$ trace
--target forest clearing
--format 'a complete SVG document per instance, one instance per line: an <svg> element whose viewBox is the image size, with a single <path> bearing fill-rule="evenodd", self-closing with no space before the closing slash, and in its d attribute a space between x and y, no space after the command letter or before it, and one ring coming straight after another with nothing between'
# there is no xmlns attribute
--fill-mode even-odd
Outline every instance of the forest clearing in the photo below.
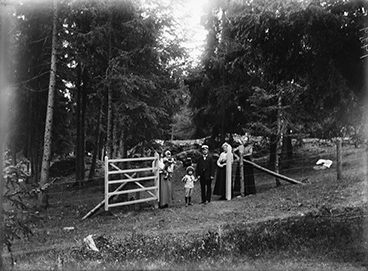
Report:
<svg viewBox="0 0 368 271"><path fill-rule="evenodd" d="M364 148L347 145L343 146L343 179L337 183L335 165L325 170L313 170L316 161L321 158L327 158L335 162L336 146L322 147L307 143L304 147L296 149L294 163L284 174L299 180L305 180L306 185L293 185L282 181L282 187L276 187L274 178L257 171L255 175L258 194L220 202L215 196L210 204L200 205L199 187L195 187L194 206L184 207L183 188L180 179L185 170L179 165L175 172L173 205L164 209L154 209L152 204L143 204L113 208L107 212L101 210L91 217L84 220L80 219L103 198L103 182L90 187L67 189L68 184L73 178L72 174L60 179L54 186L50 195L50 207L42 211L29 210L32 234L29 239L16 241L13 247L13 255L16 262L13 270L74 270L78 269L135 270L325 270L363 270L364 250L363 236L366 200L366 185L364 181ZM99 251L91 251L83 240L91 234ZM11 260L8 254L7 263Z"/></svg>
<svg viewBox="0 0 368 271"><path fill-rule="evenodd" d="M363 0L77 0L4 0L0 4L0 144L2 148L0 184L0 243L3 247L0 270L298 270L363 270L368 266L367 191L367 142L368 2ZM232 196L232 171L243 179L245 197ZM195 166L187 171L185 196L182 179L189 161ZM202 194L212 180L213 197ZM200 180L191 192L194 179L199 176ZM142 194L151 196L148 201Z"/></svg>

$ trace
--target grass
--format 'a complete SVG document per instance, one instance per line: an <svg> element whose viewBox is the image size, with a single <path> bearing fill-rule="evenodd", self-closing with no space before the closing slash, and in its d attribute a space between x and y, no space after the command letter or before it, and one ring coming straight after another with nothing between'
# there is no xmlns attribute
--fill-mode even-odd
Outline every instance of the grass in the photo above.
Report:
<svg viewBox="0 0 368 271"><path fill-rule="evenodd" d="M33 221L37 242L60 243L67 240L74 242L65 248L35 251L17 256L17 263L12 267L7 257L7 268L16 270L255 270L364 270L363 264L365 252L364 223L366 205L359 204L354 207L346 207L346 203L355 200L360 203L365 187L356 168L361 156L355 149L350 149L345 152L344 179L337 183L334 171L311 171L315 159L331 155L331 151L325 152L315 149L322 157L314 155L308 159L308 155L303 153L295 157L305 157L295 162L294 169L303 166L303 172L299 169L289 171L295 177L308 177L311 183L306 186L285 185L274 189L274 180L257 174L258 194L250 198L238 199L221 204L215 202L206 212L215 212L209 217L202 217L187 208L182 208L182 183L177 184L174 191L178 198L170 209L162 210L143 209L137 212L132 212L123 207L112 214L99 213L88 221L79 222L80 217L90 210L91 206L86 206L86 200L91 200L92 208L99 199L95 195L101 191L95 190L55 193L51 209L37 215ZM191 228L196 223L215 222L222 216L228 219L226 224L210 228L202 233L191 234L186 232L177 233L168 231L170 223L174 227L184 223ZM94 239L99 252L89 250L82 241L87 233L96 233ZM161 230L144 233L145 227L152 225L147 219L152 219ZM62 226L75 226L75 233L62 231ZM284 216L264 220L259 218L268 217L276 211ZM194 198L196 203L199 199L199 187L196 186ZM201 211L203 208L198 205L191 210ZM126 224L135 226L135 230L129 230ZM246 216L238 220L238 215L245 212ZM126 236L115 234L125 230ZM183 169L175 172L180 178ZM196 222L192 222L191 216L196 216ZM220 208L230 208L230 213ZM302 210L310 210L302 215ZM136 222L130 224L128 220Z"/></svg>
<svg viewBox="0 0 368 271"><path fill-rule="evenodd" d="M91 251L83 244L59 253L50 252L45 255L38 255L34 257L28 257L29 264L24 263L18 269L16 265L14 270L58 270L58 262L62 262L63 270L183 270L361 270L364 257L364 210L368 206L331 210L322 209L304 216L292 217L267 221L255 224L229 224L215 231L210 231L203 235L192 238L185 236L168 235L148 236L136 232L131 237L121 240L98 236L94 239L99 252Z"/></svg>

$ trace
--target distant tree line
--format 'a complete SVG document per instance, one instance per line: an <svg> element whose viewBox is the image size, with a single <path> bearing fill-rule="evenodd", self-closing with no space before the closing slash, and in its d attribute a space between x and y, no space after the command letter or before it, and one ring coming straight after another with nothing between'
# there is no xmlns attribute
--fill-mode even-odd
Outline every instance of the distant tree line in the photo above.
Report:
<svg viewBox="0 0 368 271"><path fill-rule="evenodd" d="M52 1L12 1L12 10L15 23L9 37L11 44L12 65L9 74L12 87L8 109L9 115L8 132L6 138L7 149L17 164L17 154L21 154L29 160L33 179L37 183L40 177L44 142L46 114L49 93L54 90L53 120L51 130L51 147L52 159L64 158L72 154L76 157L76 181L85 179L85 155L90 152L93 161L89 177L93 177L96 159L105 155L117 157L126 155L127 150L140 142L157 138L170 139L173 115L179 110L185 91L177 70L173 63L183 59L185 52L180 44L180 39L175 37L173 18L168 10L170 6L157 1L145 6L133 1L115 1L101 0L97 1L72 0L68 1L54 1L58 6L55 14ZM55 89L49 91L51 53L54 46L56 50L56 69ZM57 31L54 45L52 40L53 18L56 19Z"/></svg>
<svg viewBox="0 0 368 271"><path fill-rule="evenodd" d="M347 127L357 130L361 129L366 98L364 88L364 63L360 39L367 17L367 2L358 0L304 1L261 0L247 1L219 1L211 1L212 6L202 21L209 33L205 52L200 67L190 73L185 83L189 86L191 97L190 105L194 113L193 118L197 128L194 136L199 137L210 135L223 141L227 134L249 132L274 138L284 135L308 134L320 137L330 137L339 136Z"/></svg>

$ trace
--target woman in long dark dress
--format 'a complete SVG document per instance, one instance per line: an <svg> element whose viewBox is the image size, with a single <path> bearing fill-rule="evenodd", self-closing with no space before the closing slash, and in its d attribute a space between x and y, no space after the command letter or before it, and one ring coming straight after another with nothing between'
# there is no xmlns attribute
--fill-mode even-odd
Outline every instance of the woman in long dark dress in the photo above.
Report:
<svg viewBox="0 0 368 271"><path fill-rule="evenodd" d="M161 171L160 172L160 200L159 207L161 208L165 208L169 206L172 202L173 198L172 187L172 178L174 167L175 161L172 157L170 151L166 151L164 157L161 157L159 162L160 164Z"/></svg>
<svg viewBox="0 0 368 271"><path fill-rule="evenodd" d="M256 189L254 175L254 171L253 166L245 162L244 163L244 193L245 195L256 194ZM244 153L243 158L248 161L252 161L251 157L253 151L253 147L251 143L247 143L244 149Z"/></svg>
<svg viewBox="0 0 368 271"><path fill-rule="evenodd" d="M217 167L216 180L213 193L215 195L221 195L220 200L225 200L226 196L226 167L227 155L228 143L225 142L222 146L223 150L220 155L217 161Z"/></svg>
<svg viewBox="0 0 368 271"><path fill-rule="evenodd" d="M170 201L167 179L165 179L166 174L165 165L163 161L163 156L164 155L160 154L159 163L159 170L160 168L159 175L160 188L159 191L160 195L159 206L160 208L164 208L168 207Z"/></svg>

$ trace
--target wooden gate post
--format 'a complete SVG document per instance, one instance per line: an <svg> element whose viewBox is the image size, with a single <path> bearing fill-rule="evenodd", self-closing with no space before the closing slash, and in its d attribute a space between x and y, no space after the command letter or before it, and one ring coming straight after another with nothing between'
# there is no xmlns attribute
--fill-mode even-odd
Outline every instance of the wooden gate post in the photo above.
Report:
<svg viewBox="0 0 368 271"><path fill-rule="evenodd" d="M104 171L105 175L104 179L105 183L105 194L104 192L105 196L105 211L108 211L108 202L109 198L108 196L109 188L108 183L109 173L108 175L109 169L108 160L108 156L105 156L105 167Z"/></svg>
<svg viewBox="0 0 368 271"><path fill-rule="evenodd" d="M156 151L154 155L155 156L154 165L153 165L155 172L155 179L154 181L157 188L155 191L155 192L157 199L154 203L154 207L156 210L159 206L160 196L160 175L159 177L160 172L159 163L160 156Z"/></svg>
<svg viewBox="0 0 368 271"><path fill-rule="evenodd" d="M232 153L232 148L229 143L227 148L226 165L226 190L225 188L226 194L226 198L227 200L231 200L232 188L232 162L233 158Z"/></svg>
<svg viewBox="0 0 368 271"><path fill-rule="evenodd" d="M240 158L239 162L240 178L240 194L241 196L245 196L245 191L244 174L244 157L243 159L244 151L244 146L243 141L239 147L238 146L239 150Z"/></svg>

